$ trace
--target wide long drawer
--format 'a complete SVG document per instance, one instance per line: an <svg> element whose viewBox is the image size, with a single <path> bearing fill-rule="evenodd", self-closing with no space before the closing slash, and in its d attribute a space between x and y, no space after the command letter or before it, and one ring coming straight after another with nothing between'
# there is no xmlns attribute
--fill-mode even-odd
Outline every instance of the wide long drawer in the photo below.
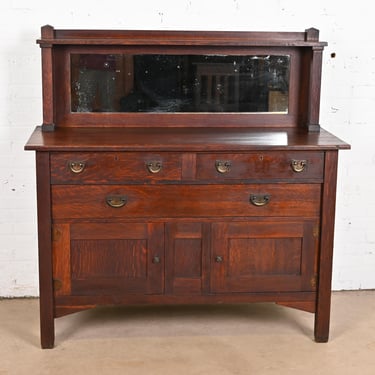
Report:
<svg viewBox="0 0 375 375"><path fill-rule="evenodd" d="M96 218L94 219L113 218L146 217L166 218L181 217L244 216L295 216L314 217L319 215L321 190L320 184L255 184L251 185L119 185L52 185L52 214L54 219L70 218L77 219Z"/></svg>

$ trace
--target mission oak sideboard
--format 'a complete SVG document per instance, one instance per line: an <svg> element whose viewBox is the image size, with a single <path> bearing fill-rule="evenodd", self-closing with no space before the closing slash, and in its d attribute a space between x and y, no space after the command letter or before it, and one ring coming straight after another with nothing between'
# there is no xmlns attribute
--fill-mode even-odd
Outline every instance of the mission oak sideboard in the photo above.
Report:
<svg viewBox="0 0 375 375"><path fill-rule="evenodd" d="M35 129L24 149L36 151L39 248L41 345L44 349L54 347L54 319L62 316L103 305L151 304L191 304L270 302L315 313L315 341L327 342L329 333L331 283L337 165L339 149L349 149L349 145L319 127L319 117L322 53L326 43L319 41L319 31L312 28L302 32L216 32L87 30L58 30L44 25L39 43L42 51L43 124Z"/></svg>

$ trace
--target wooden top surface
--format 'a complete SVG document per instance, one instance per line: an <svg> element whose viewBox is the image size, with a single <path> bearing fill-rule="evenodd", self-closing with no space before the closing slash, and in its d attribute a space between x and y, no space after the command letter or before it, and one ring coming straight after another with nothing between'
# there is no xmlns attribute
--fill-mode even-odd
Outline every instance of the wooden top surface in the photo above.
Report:
<svg viewBox="0 0 375 375"><path fill-rule="evenodd" d="M250 32L246 31L202 31L164 30L94 30L54 29L50 24L42 27L41 33L42 37L37 41L41 46L45 45L49 46L56 45L145 45L179 45L202 46L275 46L318 47L323 48L328 43L319 41L319 30L312 28L308 29L303 32L258 32L254 31Z"/></svg>
<svg viewBox="0 0 375 375"><path fill-rule="evenodd" d="M213 151L230 151L275 150L324 150L349 149L351 146L323 129L319 132L308 132L295 129L285 129L276 128L272 129L218 128L116 128L65 128L61 127L52 132L42 132L40 125L34 131L25 147L26 150L47 151L157 151L181 151L185 152L192 151L196 152Z"/></svg>

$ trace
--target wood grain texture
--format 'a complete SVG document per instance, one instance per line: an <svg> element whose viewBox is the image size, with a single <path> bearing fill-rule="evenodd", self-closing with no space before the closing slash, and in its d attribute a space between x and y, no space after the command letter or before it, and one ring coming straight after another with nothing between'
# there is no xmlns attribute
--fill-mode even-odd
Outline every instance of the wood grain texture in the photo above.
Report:
<svg viewBox="0 0 375 375"><path fill-rule="evenodd" d="M203 232L207 224L197 223L168 223L166 227L166 252L168 256L166 259L166 293L172 295L178 295L183 294L187 295L196 294L200 295L207 291L204 290L204 278L208 276L204 261L208 256L209 249L207 245L207 234Z"/></svg>
<svg viewBox="0 0 375 375"><path fill-rule="evenodd" d="M37 168L36 172L37 188L38 210L38 245L39 275L40 320L41 340L41 344L42 348L52 348L54 345L54 314L53 279L52 241L51 208L50 173L49 152L36 152L36 159Z"/></svg>
<svg viewBox="0 0 375 375"><path fill-rule="evenodd" d="M292 222L286 223L254 223L250 224L244 223L223 223L213 224L213 235L212 258L221 257L222 261L212 263L211 276L212 291L224 293L235 292L311 291L315 289L310 281L314 273L314 260L317 254L318 242L313 233L313 226L307 221Z"/></svg>
<svg viewBox="0 0 375 375"><path fill-rule="evenodd" d="M117 219L135 217L161 218L188 217L208 217L213 216L230 217L237 216L278 217L298 216L305 217L318 217L320 212L320 199L321 189L319 184L251 184L247 185L186 185L159 185L155 186L147 185L52 185L52 219ZM114 208L109 206L106 201L106 197L115 195L126 197L127 202L122 208ZM266 195L270 196L270 202L264 206L258 207L249 202L251 193L260 197Z"/></svg>
<svg viewBox="0 0 375 375"><path fill-rule="evenodd" d="M285 180L292 182L314 180L321 183L323 176L323 162L324 152L286 152L282 153L269 151L270 152L246 153L214 153L204 154L202 153L197 155L197 179L214 181L229 180L249 180L251 179L261 181L272 180L276 181ZM292 169L291 164L292 160L302 160L306 161L306 168L301 172L297 173ZM222 161L230 163L229 171L224 173L218 172L215 166L216 161Z"/></svg>
<svg viewBox="0 0 375 375"><path fill-rule="evenodd" d="M125 183L146 182L153 183L163 181L177 181L181 180L182 170L182 153L124 153L104 152L98 153L70 152L68 153L56 153L51 155L51 180L52 184L104 184L109 182L114 183ZM80 173L73 173L69 167L69 162L80 162L84 163L84 170ZM161 167L160 172L152 173L147 167L149 163L160 163Z"/></svg>
<svg viewBox="0 0 375 375"><path fill-rule="evenodd" d="M272 302L315 313L315 341L328 341L329 329L335 199L338 150L349 149L349 145L323 129L319 125L320 86L323 42L319 41L319 31L313 28L302 32L213 32L90 30L57 30L45 25L39 43L42 48L43 88L43 125L36 128L24 148L36 151L38 211L41 341L43 349L54 346L54 318L102 305ZM289 55L291 60L287 114L275 113L73 113L71 109L71 54L154 54ZM291 160L303 160L307 165L302 172L292 171ZM221 174L215 166L219 160L228 164L229 170ZM161 170L153 173L146 166L151 162L160 164ZM82 166L82 171L70 167L71 161Z"/></svg>
<svg viewBox="0 0 375 375"><path fill-rule="evenodd" d="M322 216L321 223L322 223L320 252L319 259L318 291L316 307L315 324L315 340L318 342L327 342L329 337L330 316L331 294L332 267L333 257L334 225L336 201L336 189L338 152L326 152L325 165L325 175L322 196Z"/></svg>
<svg viewBox="0 0 375 375"><path fill-rule="evenodd" d="M299 46L303 47L314 46L325 46L327 42L319 42L318 40L309 38L308 30L305 32L263 32L207 31L168 31L146 30L83 30L53 29L54 35L46 35L42 33L42 38L37 42L42 45L47 43L62 44L93 45L91 44L108 45L198 45L206 46L225 45L235 46L239 45L256 46L260 45L265 46Z"/></svg>
<svg viewBox="0 0 375 375"><path fill-rule="evenodd" d="M59 128L50 133L43 133L38 126L31 136L25 147L26 150L65 151L145 151L149 152L184 151L190 152L195 151L218 151L222 152L231 151L236 152L260 150L266 151L284 151L299 150L303 151L349 149L348 144L323 129L317 133L309 133L305 131L289 129L268 129L260 128L256 129L234 128L230 129L218 128L134 128L130 127L118 128L104 128L100 127L80 128Z"/></svg>

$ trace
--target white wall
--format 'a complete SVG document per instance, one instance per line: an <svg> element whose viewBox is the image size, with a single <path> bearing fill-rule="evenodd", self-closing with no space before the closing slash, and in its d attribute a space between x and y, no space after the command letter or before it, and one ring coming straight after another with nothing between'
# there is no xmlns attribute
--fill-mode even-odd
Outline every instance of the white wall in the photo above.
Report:
<svg viewBox="0 0 375 375"><path fill-rule="evenodd" d="M237 0L153 0L71 1L47 2L43 0L1 0L0 5L0 229L0 296L38 295L34 153L23 151L23 146L35 126L42 122L41 105L40 51L35 41L40 35L40 26L50 24L57 28L169 29L178 29L272 31L302 31L312 26L321 30L321 40L330 42L324 53L322 92L321 119L322 126L352 144L352 150L340 153L333 285L334 289L375 288L375 83L375 58L373 18L371 2L358 0L352 7L351 2L333 1L315 1L310 5L300 0L275 0L261 1ZM333 51L337 58L330 58Z"/></svg>

